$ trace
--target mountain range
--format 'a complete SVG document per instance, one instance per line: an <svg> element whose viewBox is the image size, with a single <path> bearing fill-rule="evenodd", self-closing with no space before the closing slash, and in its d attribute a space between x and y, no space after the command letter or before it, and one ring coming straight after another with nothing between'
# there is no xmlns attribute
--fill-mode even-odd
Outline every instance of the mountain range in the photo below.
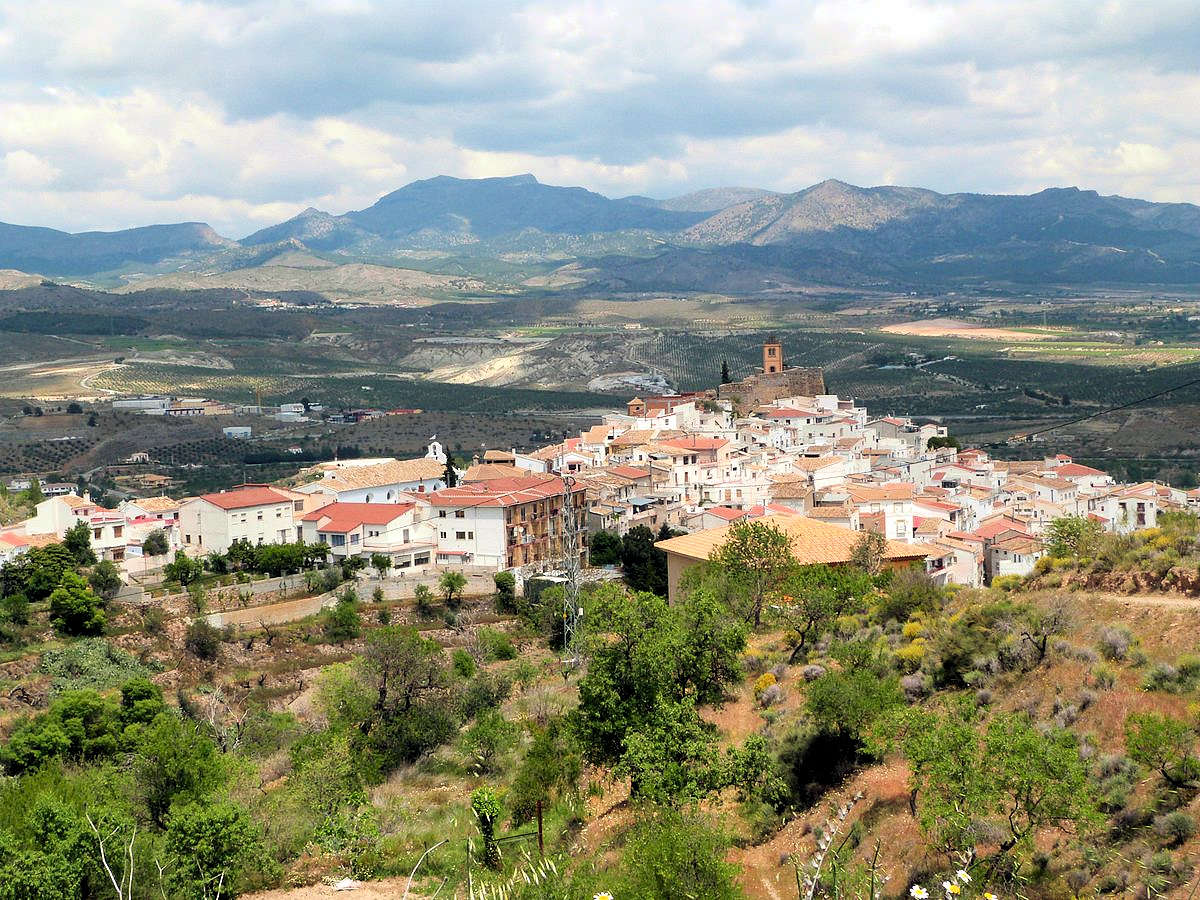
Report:
<svg viewBox="0 0 1200 900"><path fill-rule="evenodd" d="M364 209L335 215L313 208L239 240L226 239L201 222L79 234L0 223L0 267L56 278L129 278L175 271L228 273L259 266L286 252L311 251L334 263L381 262L403 267L413 250L455 258L455 274L464 272L462 259L499 259L515 253L556 265L573 263L588 285L614 290L734 290L748 292L808 282L853 285L1003 282L1200 284L1200 207L1183 203L1156 203L1071 188L1048 189L1032 195L943 194L914 187L857 187L832 179L791 194L736 187L711 189L664 200L636 196L614 199L581 188L544 185L531 175L470 180L443 176L410 183Z"/></svg>

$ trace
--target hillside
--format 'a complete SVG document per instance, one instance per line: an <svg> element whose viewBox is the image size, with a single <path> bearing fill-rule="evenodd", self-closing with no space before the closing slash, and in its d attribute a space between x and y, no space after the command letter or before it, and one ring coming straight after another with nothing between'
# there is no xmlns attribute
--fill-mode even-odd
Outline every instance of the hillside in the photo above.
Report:
<svg viewBox="0 0 1200 900"><path fill-rule="evenodd" d="M747 187L713 188L663 200L634 196L615 200L583 188L545 185L531 175L467 180L443 176L410 183L363 209L336 215L313 208L233 242L200 223L150 226L123 231L70 234L50 229L0 224L0 268L43 273L49 277L85 277L106 286L175 273L231 273L221 283L246 288L261 282L262 273L250 274L282 253L319 254L344 262L402 265L417 255L430 270L518 283L532 276L530 286L545 286L546 266L579 262L593 277L576 288L754 293L814 284L855 287L867 283L894 290L999 282L1023 284L1200 284L1200 207L1184 203L1155 203L1072 188L1049 189L1030 195L942 194L918 187L857 187L834 179L785 195Z"/></svg>

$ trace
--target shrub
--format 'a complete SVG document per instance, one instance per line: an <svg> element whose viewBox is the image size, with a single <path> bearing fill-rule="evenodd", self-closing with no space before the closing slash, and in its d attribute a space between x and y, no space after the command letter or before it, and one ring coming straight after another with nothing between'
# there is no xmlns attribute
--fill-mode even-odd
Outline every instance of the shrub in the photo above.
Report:
<svg viewBox="0 0 1200 900"><path fill-rule="evenodd" d="M515 614L519 612L516 600L516 579L512 572L498 572L493 577L495 588L495 605L498 612L510 614Z"/></svg>
<svg viewBox="0 0 1200 900"><path fill-rule="evenodd" d="M1200 655L1194 654L1183 654L1176 660L1176 665L1180 678L1184 680L1191 681L1200 678Z"/></svg>
<svg viewBox="0 0 1200 900"><path fill-rule="evenodd" d="M1196 826L1193 818L1181 809L1155 818L1154 823L1155 832L1172 846L1177 846L1187 841L1195 834Z"/></svg>
<svg viewBox="0 0 1200 900"><path fill-rule="evenodd" d="M1111 667L1102 663L1093 666L1091 673L1093 680L1098 688L1106 690L1110 689L1116 684L1116 671Z"/></svg>
<svg viewBox="0 0 1200 900"><path fill-rule="evenodd" d="M916 702L929 694L930 686L928 678L920 673L914 673L902 677L899 682L907 702Z"/></svg>
<svg viewBox="0 0 1200 900"><path fill-rule="evenodd" d="M37 670L50 676L52 693L57 694L70 690L89 689L101 691L119 686L135 678L151 674L151 670L141 664L134 656L98 637L92 637L77 641L60 648L49 650L42 654Z"/></svg>
<svg viewBox="0 0 1200 900"><path fill-rule="evenodd" d="M999 591L1007 593L1013 591L1021 585L1023 579L1018 575L1003 575L992 580L992 587Z"/></svg>
<svg viewBox="0 0 1200 900"><path fill-rule="evenodd" d="M1175 693L1180 689L1180 674L1178 670L1166 663L1161 662L1153 665L1144 675L1141 686L1143 691L1160 691Z"/></svg>
<svg viewBox="0 0 1200 900"><path fill-rule="evenodd" d="M903 627L901 633L903 638L910 641L925 635L927 631L927 627L924 622L914 620L906 623Z"/></svg>
<svg viewBox="0 0 1200 900"><path fill-rule="evenodd" d="M767 709L780 701L783 696L782 688L777 684L771 684L762 691L757 697L758 704L762 709Z"/></svg>
<svg viewBox="0 0 1200 900"><path fill-rule="evenodd" d="M1129 630L1122 626L1107 626L1101 629L1098 641L1098 647L1102 655L1111 662L1125 659L1130 648L1133 644L1133 637Z"/></svg>
<svg viewBox="0 0 1200 900"><path fill-rule="evenodd" d="M499 630L488 628L480 628L477 636L484 659L506 661L516 658L517 653L508 634Z"/></svg>
<svg viewBox="0 0 1200 900"><path fill-rule="evenodd" d="M760 701L763 693L769 688L776 685L777 680L774 674L770 672L766 672L757 678L753 687L754 694L756 701Z"/></svg>
<svg viewBox="0 0 1200 900"><path fill-rule="evenodd" d="M470 678L475 675L477 668L474 658L465 650L461 648L457 648L452 653L452 667L454 672L461 677L466 678Z"/></svg>
<svg viewBox="0 0 1200 900"><path fill-rule="evenodd" d="M810 682L814 681L822 676L826 673L826 668L818 664L810 664L803 667L801 674L805 681Z"/></svg>
<svg viewBox="0 0 1200 900"><path fill-rule="evenodd" d="M923 638L918 638L911 643L894 650L894 657L901 671L912 673L920 668L928 653L928 646Z"/></svg>
<svg viewBox="0 0 1200 900"><path fill-rule="evenodd" d="M187 650L202 660L215 661L219 655L220 643L220 632L205 619L199 619L189 625L186 632L184 645Z"/></svg>

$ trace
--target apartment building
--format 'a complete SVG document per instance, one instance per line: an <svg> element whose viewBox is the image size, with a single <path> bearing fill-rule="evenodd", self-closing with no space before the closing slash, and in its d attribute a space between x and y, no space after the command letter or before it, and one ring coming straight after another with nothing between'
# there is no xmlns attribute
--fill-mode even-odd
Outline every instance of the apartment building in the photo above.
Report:
<svg viewBox="0 0 1200 900"><path fill-rule="evenodd" d="M475 565L498 569L550 567L560 559L563 551L561 509L566 489L563 479L555 476L529 476L519 478L499 479L448 488L429 495L429 516L437 546L437 563ZM586 558L587 499L584 485L576 484L571 488L570 501L580 535L580 553Z"/></svg>

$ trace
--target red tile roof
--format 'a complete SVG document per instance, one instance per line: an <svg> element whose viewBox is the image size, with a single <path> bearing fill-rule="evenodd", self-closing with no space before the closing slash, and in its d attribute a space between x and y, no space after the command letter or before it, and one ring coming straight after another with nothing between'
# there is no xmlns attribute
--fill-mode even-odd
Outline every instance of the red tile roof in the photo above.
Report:
<svg viewBox="0 0 1200 900"><path fill-rule="evenodd" d="M729 442L721 438L708 438L696 436L688 436L659 441L659 445L674 449L687 450L715 450L725 446Z"/></svg>
<svg viewBox="0 0 1200 900"><path fill-rule="evenodd" d="M561 495L565 488L561 478L549 476L532 476L495 479L485 482L442 489L427 495L430 504L437 507L508 507ZM576 492L585 490L583 485L575 485Z"/></svg>
<svg viewBox="0 0 1200 900"><path fill-rule="evenodd" d="M351 531L365 524L386 525L415 508L414 503L393 504L334 502L303 516L302 521L317 523L318 531L342 533Z"/></svg>
<svg viewBox="0 0 1200 900"><path fill-rule="evenodd" d="M269 505L288 502L292 499L290 495L265 485L246 485L228 491L201 495L198 499L204 500L222 509L230 510Z"/></svg>

